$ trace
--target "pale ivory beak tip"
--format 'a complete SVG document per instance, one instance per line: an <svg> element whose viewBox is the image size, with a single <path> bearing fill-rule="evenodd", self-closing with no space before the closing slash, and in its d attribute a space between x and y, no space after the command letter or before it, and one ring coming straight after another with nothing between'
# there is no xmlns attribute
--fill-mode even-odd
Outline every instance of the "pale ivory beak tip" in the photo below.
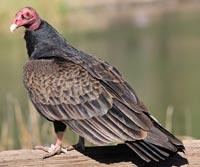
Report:
<svg viewBox="0 0 200 167"><path fill-rule="evenodd" d="M12 24L10 27L10 31L13 32L14 32L17 27L17 25L16 24Z"/></svg>

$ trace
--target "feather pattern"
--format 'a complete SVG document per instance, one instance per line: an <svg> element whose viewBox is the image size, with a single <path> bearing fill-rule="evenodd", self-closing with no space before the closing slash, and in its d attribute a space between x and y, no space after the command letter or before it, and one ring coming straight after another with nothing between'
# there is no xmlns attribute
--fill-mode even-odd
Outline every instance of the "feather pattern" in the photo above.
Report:
<svg viewBox="0 0 200 167"><path fill-rule="evenodd" d="M104 145L114 143L125 143L143 159L148 162L152 160L157 161L165 159L171 155L171 153L184 150L183 143L162 127L158 122L153 119L144 105L138 98L135 92L127 82L122 77L118 70L103 60L95 58L85 53L74 48L66 42L64 38L52 27L43 20L40 28L34 31L26 31L25 38L30 59L24 66L24 84L27 90L31 100L38 112L50 121L59 121L64 123L70 127L74 132L83 137L92 143L98 145Z"/></svg>
<svg viewBox="0 0 200 167"><path fill-rule="evenodd" d="M104 115L112 106L112 98L110 94L101 86L99 81L94 79L89 73L79 66L74 64L70 62L60 63L54 60L34 60L27 63L24 68L24 84L28 91L32 101L43 115L48 115L48 119L53 120L60 120L83 119L90 118L94 116Z"/></svg>

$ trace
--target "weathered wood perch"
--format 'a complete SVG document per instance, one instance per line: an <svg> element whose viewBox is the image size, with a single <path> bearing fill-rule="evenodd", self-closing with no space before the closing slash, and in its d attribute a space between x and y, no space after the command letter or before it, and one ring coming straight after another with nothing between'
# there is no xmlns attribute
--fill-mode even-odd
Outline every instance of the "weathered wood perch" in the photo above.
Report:
<svg viewBox="0 0 200 167"><path fill-rule="evenodd" d="M179 166L184 167L188 166L193 167L200 167L200 140L185 140L184 144L186 148L185 155L182 152L172 157L168 160L164 162L160 162L159 164L153 164L149 165L142 164L138 157L129 150L123 145L115 146L111 146L94 148L87 148L85 153L83 154L77 151L71 151L67 154L63 154L59 155L43 160L40 158L44 155L44 151L34 150L16 150L4 151L0 152L0 167L5 166L17 167L21 166L26 167L24 166L53 167L61 166L72 167L100 167L104 166L117 167L122 167L151 166L172 167Z"/></svg>

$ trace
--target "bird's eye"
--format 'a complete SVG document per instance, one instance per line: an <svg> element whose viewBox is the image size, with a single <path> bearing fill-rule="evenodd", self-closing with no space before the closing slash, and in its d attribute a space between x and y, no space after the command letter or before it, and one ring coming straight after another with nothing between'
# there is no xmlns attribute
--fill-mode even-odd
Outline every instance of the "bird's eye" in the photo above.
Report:
<svg viewBox="0 0 200 167"><path fill-rule="evenodd" d="M26 19L30 19L31 18L31 14L28 12L27 12L23 14L23 17Z"/></svg>
<svg viewBox="0 0 200 167"><path fill-rule="evenodd" d="M28 17L30 17L30 13L28 12L24 14Z"/></svg>

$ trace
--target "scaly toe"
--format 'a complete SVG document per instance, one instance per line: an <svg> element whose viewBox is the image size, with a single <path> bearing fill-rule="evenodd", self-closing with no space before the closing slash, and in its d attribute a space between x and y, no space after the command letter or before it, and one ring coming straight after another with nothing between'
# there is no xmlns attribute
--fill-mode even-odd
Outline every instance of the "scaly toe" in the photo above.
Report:
<svg viewBox="0 0 200 167"><path fill-rule="evenodd" d="M69 146L65 148L63 147L51 144L51 145L50 147L42 146L35 146L34 150L35 149L40 150L47 152L47 154L46 154L41 158L44 159L51 157L55 155L61 154L62 153L67 154L68 151L74 150L74 147L73 146Z"/></svg>
<svg viewBox="0 0 200 167"><path fill-rule="evenodd" d="M56 146L52 144L51 147L48 148L48 153L42 157L44 158L42 159L45 159L53 156L56 155L60 154L62 151L61 150L61 146Z"/></svg>
<svg viewBox="0 0 200 167"><path fill-rule="evenodd" d="M61 153L65 153L66 155L67 151L66 149L61 147L61 146L51 144L51 146L49 147L41 146L37 146L33 149L41 150L47 152L47 154L46 154L41 158L43 159L48 158Z"/></svg>

